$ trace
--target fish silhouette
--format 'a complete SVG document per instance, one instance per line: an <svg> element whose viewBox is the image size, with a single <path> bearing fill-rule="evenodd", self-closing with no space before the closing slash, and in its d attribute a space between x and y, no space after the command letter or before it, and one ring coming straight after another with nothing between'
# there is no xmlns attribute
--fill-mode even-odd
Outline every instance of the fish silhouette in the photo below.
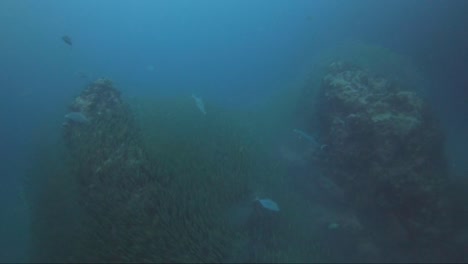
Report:
<svg viewBox="0 0 468 264"><path fill-rule="evenodd" d="M203 100L199 97L198 97L193 94L192 93L192 97L195 101L196 105L202 114L206 115L206 112Z"/></svg>
<svg viewBox="0 0 468 264"><path fill-rule="evenodd" d="M65 119L71 122L78 123L88 123L89 121L89 120L83 113L79 112L71 112L65 115Z"/></svg>
<svg viewBox="0 0 468 264"><path fill-rule="evenodd" d="M62 40L67 44L71 46L72 46L72 41L70 37L66 35L64 36L62 36Z"/></svg>
<svg viewBox="0 0 468 264"><path fill-rule="evenodd" d="M262 207L268 210L277 212L280 211L279 207L276 202L270 199L266 198L262 199L257 198L253 201L259 202Z"/></svg>
<svg viewBox="0 0 468 264"><path fill-rule="evenodd" d="M319 145L319 144L315 138L303 131L298 129L293 129L293 133L294 132L301 136L300 137L304 138L310 142L315 145Z"/></svg>

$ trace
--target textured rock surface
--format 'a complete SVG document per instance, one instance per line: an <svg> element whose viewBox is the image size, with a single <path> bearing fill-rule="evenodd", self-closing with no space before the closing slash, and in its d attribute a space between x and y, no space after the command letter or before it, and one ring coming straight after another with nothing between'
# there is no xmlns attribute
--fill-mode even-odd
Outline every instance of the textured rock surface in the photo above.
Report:
<svg viewBox="0 0 468 264"><path fill-rule="evenodd" d="M138 130L134 123L129 108L121 101L120 94L115 88L113 88L111 80L99 79L89 86L78 96L74 100L70 106L70 111L83 113L91 122L84 124L66 124L64 128L64 134L65 140L69 147L71 152L81 161L82 168L88 170L79 177L83 185L96 188L102 185L109 187L109 184L114 184L120 181L125 181L129 179L136 180L143 176L145 168L143 166L146 162L145 154L140 146L138 134ZM110 179L105 178L112 175L108 171L117 168L123 175L128 168L128 173L133 177L116 176L118 175L112 174L116 178ZM126 185L129 189L133 185ZM86 160L86 164L82 162Z"/></svg>
<svg viewBox="0 0 468 264"><path fill-rule="evenodd" d="M232 126L227 126L223 129L220 122L213 124L217 131L198 126L199 119L184 118L182 122L172 123L173 119L167 119L166 111L159 112L162 102L152 109L157 115L147 119L146 129L151 128L151 132L144 132L128 107L121 99L118 92L108 80L100 79L89 86L72 101L69 111L83 113L90 121L86 123L68 123L63 127L64 139L71 157L71 173L78 184L81 214L80 239L75 253L71 258L71 262L123 262L176 263L211 262L217 263L229 258L234 244L244 240L244 236L237 235L236 231L228 226L220 215L229 206L247 193L247 181L249 173L245 173L246 156L238 150L239 139L226 133L232 131ZM193 111L193 101L183 109L200 117L198 112ZM143 135L154 135L150 141ZM198 131L198 136L189 137ZM220 157L227 157L221 162Z"/></svg>
<svg viewBox="0 0 468 264"><path fill-rule="evenodd" d="M388 215L390 228L401 229L405 231L405 240L424 240L424 238L437 238L447 232L450 226L444 195L447 178L446 165L443 154L443 135L434 117L421 97L411 91L405 91L383 78L374 77L360 69L342 62L335 62L330 65L328 73L323 79L319 109L321 133L323 143L328 145L326 152L322 153L324 172L340 186L353 207L362 212L373 212Z"/></svg>
<svg viewBox="0 0 468 264"><path fill-rule="evenodd" d="M83 113L90 120L86 124L66 123L63 128L64 139L72 158L72 172L79 186L80 202L82 206L83 214L80 251L75 254L76 261L125 261L130 259L139 260L142 256L142 248L137 239L144 239L144 230L147 226L141 221L148 218L143 209L152 192L146 189L153 187L154 177L150 171L149 163L139 138L138 132L129 109L122 101L119 93L112 85L111 81L104 79L100 79L90 85L78 96L74 100L69 107L70 111Z"/></svg>

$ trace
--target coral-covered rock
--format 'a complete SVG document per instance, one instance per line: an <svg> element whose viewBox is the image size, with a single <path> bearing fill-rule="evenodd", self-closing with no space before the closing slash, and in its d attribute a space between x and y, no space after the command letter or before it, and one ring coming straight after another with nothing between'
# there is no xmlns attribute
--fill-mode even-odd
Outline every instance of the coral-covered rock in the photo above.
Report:
<svg viewBox="0 0 468 264"><path fill-rule="evenodd" d="M126 257L136 260L141 245L133 241L132 245L127 245L119 239L123 237L143 237L145 225L141 224L142 219L148 218L143 209L151 193L148 189L155 180L146 153L140 140L140 135L129 108L121 99L119 91L113 87L110 80L100 79L90 85L79 95L74 99L69 108L70 112L83 114L89 121L85 123L69 123L63 127L63 134L65 142L71 155L71 173L78 183L79 199L83 213L83 221L81 235L82 242L80 255L81 261L124 261ZM122 247L126 248L126 254L117 254L111 250Z"/></svg>
<svg viewBox="0 0 468 264"><path fill-rule="evenodd" d="M323 79L319 101L319 111L322 142L328 146L327 151L322 153L324 162L323 169L344 191L347 198L355 208L362 212L382 212L395 216L411 237L437 236L446 231L450 224L445 209L445 201L443 193L447 180L446 165L443 154L443 134L436 120L424 100L414 92L401 90L398 86L383 78L375 77L360 69L342 62L335 62L330 65L328 73Z"/></svg>
<svg viewBox="0 0 468 264"><path fill-rule="evenodd" d="M121 107L123 103L120 97L120 92L113 88L112 80L104 79L98 79L93 83L86 88L80 95L76 97L70 106L70 110L74 112L80 112L91 118L107 114L111 114L117 108Z"/></svg>

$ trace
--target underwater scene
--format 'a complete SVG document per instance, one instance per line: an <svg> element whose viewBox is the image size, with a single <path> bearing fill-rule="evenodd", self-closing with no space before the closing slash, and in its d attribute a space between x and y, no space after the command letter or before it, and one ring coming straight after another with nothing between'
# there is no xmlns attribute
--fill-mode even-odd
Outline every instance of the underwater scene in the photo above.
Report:
<svg viewBox="0 0 468 264"><path fill-rule="evenodd" d="M0 174L0 263L430 263L468 263L468 35L466 31L468 1L402 0L217 0L39 0L1 0L0 5Z"/></svg>

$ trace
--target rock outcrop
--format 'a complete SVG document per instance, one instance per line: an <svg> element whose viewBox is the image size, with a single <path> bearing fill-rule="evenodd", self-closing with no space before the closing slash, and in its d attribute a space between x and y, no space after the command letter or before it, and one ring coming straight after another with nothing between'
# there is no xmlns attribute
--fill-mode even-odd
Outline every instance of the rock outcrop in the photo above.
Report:
<svg viewBox="0 0 468 264"><path fill-rule="evenodd" d="M138 131L129 108L121 99L119 91L114 88L111 81L104 79L99 79L90 85L78 96L74 100L69 107L69 111L83 114L89 121L85 123L69 122L64 123L63 132L64 139L71 157L71 172L77 182L82 213L81 240L81 248L75 257L77 261L118 261L141 260L143 249L137 239L144 239L145 235L144 231L147 226L142 221L150 217L142 210L152 193L148 188L154 187L155 175L151 171L150 164L143 149Z"/></svg>
<svg viewBox="0 0 468 264"><path fill-rule="evenodd" d="M373 76L357 67L340 62L330 64L328 73L324 76L319 98L319 120L323 144L328 146L325 152L320 153L322 162L321 167L325 174L338 184L344 190L346 198L353 207L370 218L372 214L382 216L385 220L383 226L392 230L403 230L399 240L414 245L424 241L432 241L442 237L450 231L450 222L445 195L448 175L443 154L444 136L436 119L423 99L414 92L402 90L396 85L383 78Z"/></svg>

